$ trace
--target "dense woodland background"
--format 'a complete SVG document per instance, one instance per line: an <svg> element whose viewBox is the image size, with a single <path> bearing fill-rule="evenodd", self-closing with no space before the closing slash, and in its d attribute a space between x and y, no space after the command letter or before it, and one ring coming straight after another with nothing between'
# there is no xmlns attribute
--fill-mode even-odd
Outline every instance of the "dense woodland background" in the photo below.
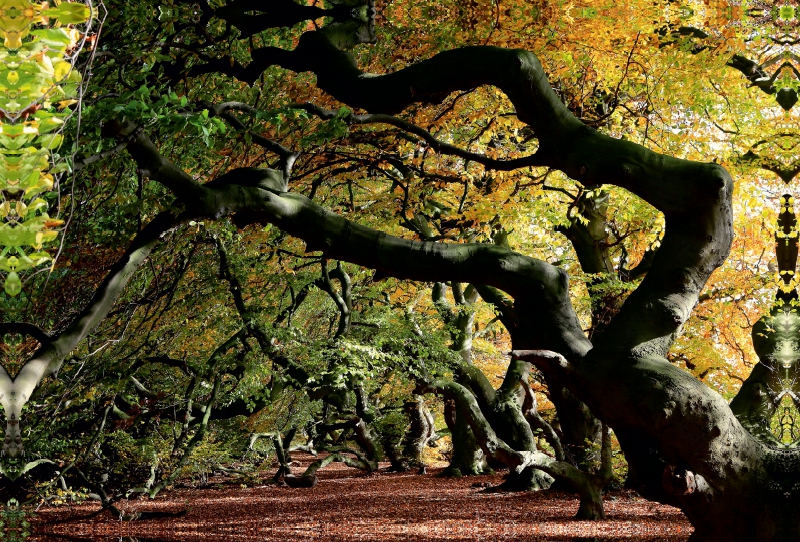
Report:
<svg viewBox="0 0 800 542"><path fill-rule="evenodd" d="M553 403L573 400L553 396L539 368L509 362L516 307L506 294L478 283L405 281L332 257L274 225L250 219L246 213L180 220L193 211L175 188L142 165L147 142L199 184L259 186L288 180L288 190L350 220L408 240L494 244L557 266L569 274L568 297L589 340L601 335L630 292L642 281L665 232L662 213L618 186L585 186L557 169L525 162L539 147L537 136L500 89L485 85L441 96L438 104L413 104L392 117L342 104L316 85L317 74L255 62L269 48L294 49L305 34L329 32L366 73L391 73L450 49L482 44L535 51L557 95L574 115L594 130L679 158L721 164L734 175L734 234L730 257L710 278L666 359L730 400L758 362L750 337L753 324L771 308L776 289L775 233L781 195L794 191L798 114L786 100L800 85L789 59L769 84L753 85L740 59L753 60L766 71L775 29L793 28L796 15L764 21L723 2L526 2L307 2L107 2L102 31L75 68L91 72L79 111L67 126L61 153L70 163L50 201L65 221L62 246L50 272L24 274L21 295L1 294L4 367L13 376L40 346L86 315L105 279L127 255L132 241L157 220L172 222L101 321L65 358L55 377L44 379L22 411L23 465L42 460L13 482L2 480L0 495L29 503L64 503L94 498L113 511L122 497L157 494L178 484L205 486L216 472L260 484L266 469L291 486L316 484L314 470L336 460L369 472L386 460L395 471L415 472L443 461L451 477L505 469L509 463L486 455L459 405L465 389L500 433L508 400L525 417L531 436L500 435L591 475L594 490L625 485L628 465L613 432L603 448L601 424L586 411L581 429L559 418ZM770 430L783 443L800 438L794 402L786 400ZM527 490L550 486L552 478L530 468L527 478L508 476L501 489ZM291 467L292 449L326 457L307 471ZM282 179L264 174L264 168L291 173Z"/></svg>

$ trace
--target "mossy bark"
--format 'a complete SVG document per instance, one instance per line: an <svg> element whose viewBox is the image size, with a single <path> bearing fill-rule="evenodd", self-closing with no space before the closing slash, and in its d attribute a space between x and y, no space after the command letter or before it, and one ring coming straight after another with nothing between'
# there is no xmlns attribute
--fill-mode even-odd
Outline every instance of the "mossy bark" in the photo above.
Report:
<svg viewBox="0 0 800 542"><path fill-rule="evenodd" d="M487 468L484 454L477 442L467 420L464 415L459 413L453 400L445 399L445 421L451 433L452 445L452 453L450 464L443 472L443 476L466 476L483 474Z"/></svg>

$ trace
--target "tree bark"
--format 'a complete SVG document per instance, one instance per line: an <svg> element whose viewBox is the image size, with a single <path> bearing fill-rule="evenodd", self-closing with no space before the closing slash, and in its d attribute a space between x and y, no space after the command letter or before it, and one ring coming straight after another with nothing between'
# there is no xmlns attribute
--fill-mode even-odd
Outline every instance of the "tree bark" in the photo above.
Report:
<svg viewBox="0 0 800 542"><path fill-rule="evenodd" d="M664 359L677 333L689 316L709 276L727 257L732 241L732 180L723 167L672 158L591 130L572 115L554 93L533 53L489 47L468 47L448 51L388 75L368 76L360 71L353 57L340 49L343 29L334 33L305 33L295 51L254 50L252 64L245 71L225 60L199 70L227 72L251 81L267 66L277 63L291 70L315 72L319 86L344 103L371 111L396 112L413 103L435 103L454 91L492 84L505 93L514 105L518 118L529 125L540 140L536 155L504 165L510 169L524 165L541 165L559 169L588 187L610 184L629 190L665 214L665 234L644 279L593 345L584 336L569 302L566 273L555 267L496 246L408 241L360 226L326 211L304 197L263 186L237 185L235 170L224 186L202 186L171 168L138 136L128 147L136 161L149 171L183 201L191 201L198 213L218 218L234 211L246 221L268 222L307 242L308 249L405 279L435 282L457 281L496 287L514 297L514 311L527 335L514 340L514 349L546 349L558 352L569 361L566 365L537 360L542 371L562 380L567 389L614 429L627 456L639 490L649 498L678 505L697 528L691 540L794 540L800 537L800 523L793 518L800 501L800 454L792 450L770 448L754 439L740 423L722 397ZM473 395L455 383L448 384L466 406L460 407L485 452L519 471L536 466L554 477L566 476L570 466L537 453L513 450L484 421Z"/></svg>
<svg viewBox="0 0 800 542"><path fill-rule="evenodd" d="M13 378L0 365L0 400L7 420L7 424L2 451L11 458L19 457L23 452L23 446L20 427L21 412L23 407L29 400L34 390L44 378L57 373L67 355L105 318L133 274L145 260L164 234L180 222L169 212L157 216L138 234L125 254L112 268L95 293L91 301L67 328L51 339L44 342Z"/></svg>
<svg viewBox="0 0 800 542"><path fill-rule="evenodd" d="M451 434L452 452L450 463L441 475L457 477L483 474L488 467L483 452L477 442L468 423L463 414L459 414L454 401L445 399L445 420Z"/></svg>
<svg viewBox="0 0 800 542"><path fill-rule="evenodd" d="M433 423L433 419L426 405L422 396L415 396L413 399L406 402L405 408L410 420L410 426L406 434L406 444L403 451L403 456L408 458L410 467L423 469L425 466L423 458L423 451L435 434Z"/></svg>

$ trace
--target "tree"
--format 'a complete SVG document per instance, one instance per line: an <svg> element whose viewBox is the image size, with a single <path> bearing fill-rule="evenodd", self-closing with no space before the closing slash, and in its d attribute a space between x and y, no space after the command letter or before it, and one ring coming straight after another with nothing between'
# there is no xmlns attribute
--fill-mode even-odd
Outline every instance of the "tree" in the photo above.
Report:
<svg viewBox="0 0 800 542"><path fill-rule="evenodd" d="M135 309L171 299L183 277L164 288L157 284L158 271L139 270L158 247L198 233L200 222L230 222L254 240L266 225L305 243L305 252L324 262L336 260L374 270L373 281L390 278L439 284L437 298L449 283L459 306L481 297L493 306L511 338L512 358L499 390L488 389L464 359L462 383L447 380L404 341L405 354L418 393L433 391L449 396L486 457L532 478L538 470L578 488L586 516L602 516L599 492L608 479L609 426L618 438L630 467L629 481L644 497L680 507L695 526L694 540L792 540L800 527L794 519L796 453L761 430L776 401L757 390L774 389L773 374L758 366L732 404L668 360L670 348L698 302L710 275L728 258L734 234L732 177L721 165L671 157L596 130L621 121L608 113L626 98L598 88L587 96L565 71L552 87L536 53L516 48L470 45L431 54L394 71L377 74L363 72L352 48L377 40L375 6L356 0L332 3L324 8L281 1L266 7L237 0L226 5L178 3L161 12L158 34L124 26L143 8L120 3L112 17L114 33L102 36L88 118L99 131L96 149L77 159L74 165L102 178L126 167L121 152L135 163L135 175L126 175L119 199L70 234L75 245L109 246L109 270L84 268L74 314L58 314L39 327L6 324L7 332L32 336L38 343L13 377L4 372L5 454L17 461L23 450L20 420L34 390L101 326ZM201 441L224 382L238 382L239 364L217 365L231 349L244 356L252 348L305 389L309 378L299 360L286 355L262 321L266 312L246 303L232 267L222 264L213 295L233 300L218 341L206 346L203 370L167 356L129 355L179 370L186 403L183 459ZM566 190L547 181L552 169L579 183L561 230L574 246L590 291L601 291L590 304L592 336L587 336L572 303L567 271L557 265L512 250L497 206L499 177L516 171L514 195L526 186ZM610 257L604 198L611 186L621 188L663 213L663 237L639 236L637 266ZM455 108L463 97L510 108L515 124L504 134L485 122L474 132L449 127L437 133L399 115L432 104ZM558 411L564 445L555 458L544 454L533 441L528 374L532 366L541 372ZM315 103L283 103L277 108L260 106L265 87L286 75L273 67L316 76L313 88L302 75L286 83ZM347 274L337 266L340 288L335 289L330 265L323 262L320 286L338 307L337 340L347 335L352 306L347 300ZM464 185L457 214L431 192L417 200L412 191L427 182ZM389 183L389 201L358 202L355 196L363 173ZM605 445L599 469L590 456L571 463L562 449L581 446L585 438ZM235 163L218 162L214 142L232 132L244 150ZM768 335L770 321L793 317L793 293L782 290L780 305L753 331ZM755 345L762 357L795 342L792 325ZM364 391L349 383L333 393L355 398L357 427L365 427ZM376 207L369 219L380 230L341 216L361 205ZM615 274L633 289L624 299L601 288ZM191 407L199 378L212 385L195 416ZM89 181L70 195L88 201L102 192ZM176 133L198 139L181 153L171 151ZM470 189L481 191L470 217L464 212ZM455 344L467 336L469 324L454 325ZM58 285L80 282L66 271L53 279ZM126 291L126 284L141 280L143 296ZM794 356L779 359L792 380ZM474 242L487 226L494 242ZM173 261L171 271L183 275L190 267ZM486 136L482 152L468 146ZM132 405L113 403L127 417ZM302 303L292 289L292 312ZM426 158L435 155L438 163L427 170ZM150 393L146 386L135 386L142 398ZM40 310L25 297L29 314ZM202 244L191 239L186 255ZM109 407L95 428L101 433ZM269 392L283 388L273 377ZM268 240L255 251L271 252ZM237 90L232 79L251 85ZM226 247L215 243L220 261ZM344 450L327 457L345 460ZM287 123L300 133L286 134Z"/></svg>

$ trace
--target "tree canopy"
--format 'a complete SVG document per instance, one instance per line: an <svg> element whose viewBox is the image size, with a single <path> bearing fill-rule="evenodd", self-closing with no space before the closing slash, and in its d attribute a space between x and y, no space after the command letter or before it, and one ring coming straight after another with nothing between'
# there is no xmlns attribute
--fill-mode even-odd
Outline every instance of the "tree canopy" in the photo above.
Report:
<svg viewBox="0 0 800 542"><path fill-rule="evenodd" d="M395 470L423 469L433 446L447 453L450 476L509 469L502 491L536 490L556 484L581 496L580 518L603 518L602 489L623 482L646 498L680 507L696 528L692 540L795 540L799 451L797 237L794 198L798 167L800 67L796 56L800 7L787 2L526 2L221 0L93 3L0 0L0 191L1 353L0 396L5 424L0 494L17 502L94 498L114 513L121 497L156 494L185 478L201 481L220 467L247 477L276 460L275 480L297 488L317 484L317 471L335 460L370 472L387 459ZM324 454L304 473L291 473L291 453L295 449Z"/></svg>

